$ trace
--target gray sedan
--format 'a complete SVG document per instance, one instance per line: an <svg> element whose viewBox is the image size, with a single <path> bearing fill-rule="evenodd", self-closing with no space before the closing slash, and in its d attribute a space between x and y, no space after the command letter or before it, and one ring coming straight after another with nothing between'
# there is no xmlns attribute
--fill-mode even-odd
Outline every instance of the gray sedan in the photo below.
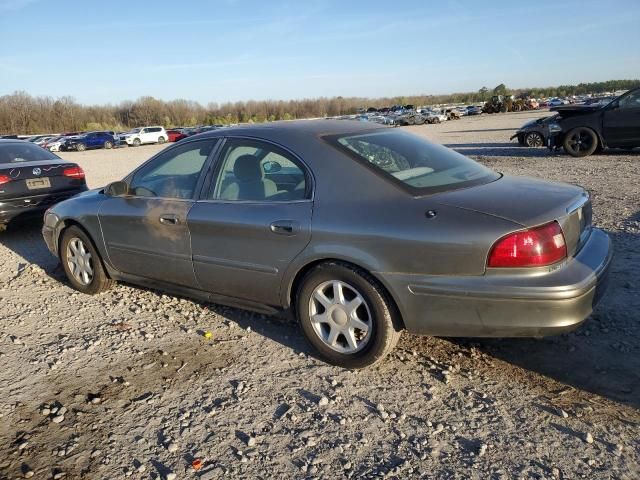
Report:
<svg viewBox="0 0 640 480"><path fill-rule="evenodd" d="M609 237L591 225L591 201L582 187L499 174L457 153L406 132L369 123L327 120L275 123L213 131L189 138L158 153L122 180L62 202L46 212L43 236L52 253L59 257L71 285L83 293L98 294L119 280L265 313L292 312L306 337L324 360L352 369L376 363L392 350L403 330L420 334L444 336L539 336L571 331L587 318L604 291L612 253Z"/></svg>

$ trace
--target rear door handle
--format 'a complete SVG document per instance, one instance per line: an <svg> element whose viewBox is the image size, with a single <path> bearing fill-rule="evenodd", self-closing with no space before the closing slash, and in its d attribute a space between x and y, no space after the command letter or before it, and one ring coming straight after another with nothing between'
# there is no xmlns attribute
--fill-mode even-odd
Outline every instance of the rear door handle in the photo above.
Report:
<svg viewBox="0 0 640 480"><path fill-rule="evenodd" d="M164 224L165 225L176 225L180 222L177 216L173 214L162 214L159 219L160 223Z"/></svg>
<svg viewBox="0 0 640 480"><path fill-rule="evenodd" d="M291 220L280 220L274 222L270 224L270 230L274 233L282 235L295 235L296 231L297 223Z"/></svg>

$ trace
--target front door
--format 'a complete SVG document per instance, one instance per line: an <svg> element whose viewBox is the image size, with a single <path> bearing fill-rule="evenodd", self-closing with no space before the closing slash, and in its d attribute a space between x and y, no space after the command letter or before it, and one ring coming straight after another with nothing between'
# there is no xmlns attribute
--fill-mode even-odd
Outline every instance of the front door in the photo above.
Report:
<svg viewBox="0 0 640 480"><path fill-rule="evenodd" d="M271 305L278 305L283 274L290 263L306 246L311 239L312 197L311 176L301 162L291 154L272 144L254 140L237 138L227 139L220 153L213 179L188 214L188 223L191 234L194 270L200 287L210 292Z"/></svg>
<svg viewBox="0 0 640 480"><path fill-rule="evenodd" d="M108 197L99 210L99 218L110 263L120 272L190 287L196 287L191 258L191 243L187 221L188 214L193 205L199 179L205 163L217 139L208 139L178 145L163 151L141 167L128 178L129 194L121 197Z"/></svg>
<svg viewBox="0 0 640 480"><path fill-rule="evenodd" d="M640 89L628 93L610 105L604 113L603 124L603 132L605 140L608 146L615 147L635 147L640 146Z"/></svg>

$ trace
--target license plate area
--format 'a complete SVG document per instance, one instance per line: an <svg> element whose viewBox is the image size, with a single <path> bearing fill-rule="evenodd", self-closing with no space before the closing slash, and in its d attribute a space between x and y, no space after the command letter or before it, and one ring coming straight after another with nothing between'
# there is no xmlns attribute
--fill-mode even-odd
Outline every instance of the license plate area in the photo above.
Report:
<svg viewBox="0 0 640 480"><path fill-rule="evenodd" d="M47 188L51 187L50 179L47 177L38 178L28 179L25 180L27 188L30 190L34 190Z"/></svg>

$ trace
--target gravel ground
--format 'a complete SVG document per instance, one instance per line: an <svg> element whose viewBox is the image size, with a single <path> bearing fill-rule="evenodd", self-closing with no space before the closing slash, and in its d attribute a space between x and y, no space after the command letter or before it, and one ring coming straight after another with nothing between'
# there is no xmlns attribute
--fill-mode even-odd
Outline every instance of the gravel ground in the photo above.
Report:
<svg viewBox="0 0 640 480"><path fill-rule="evenodd" d="M519 147L508 139L516 127L541 113L521 113L467 118L441 124L408 128L466 154L499 171L576 183L591 190L595 224L609 232L617 248L609 292L589 321L574 333L543 339L446 339L404 335L396 351L379 367L353 373L316 361L295 325L279 319L169 296L153 291L122 285L98 297L85 296L72 290L41 240L38 225L15 225L0 236L0 478L71 478L258 478L601 479L640 479L640 199L640 154L612 151L582 160ZM162 147L147 147L62 154L82 164L92 187L120 178ZM203 463L197 472L191 465L195 458Z"/></svg>

